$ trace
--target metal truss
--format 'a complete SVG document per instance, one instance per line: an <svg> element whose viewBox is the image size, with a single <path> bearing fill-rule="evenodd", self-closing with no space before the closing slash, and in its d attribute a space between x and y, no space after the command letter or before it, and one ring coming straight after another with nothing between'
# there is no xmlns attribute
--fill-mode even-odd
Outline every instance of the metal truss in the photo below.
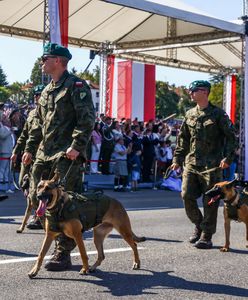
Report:
<svg viewBox="0 0 248 300"><path fill-rule="evenodd" d="M167 21L167 37L175 37L177 33L176 28L177 28L177 24L176 19L170 18L168 16ZM177 57L177 49L175 48L171 48L166 50L166 56L167 58L176 59Z"/></svg>
<svg viewBox="0 0 248 300"><path fill-rule="evenodd" d="M223 69L226 68L221 64L205 51L201 48L197 46L194 47L190 47L188 48L204 60L209 64L213 66L216 66Z"/></svg>
<svg viewBox="0 0 248 300"><path fill-rule="evenodd" d="M123 59L128 59L144 63L148 63L158 65L184 69L189 70L203 72L205 72L213 74L217 74L225 71L225 68L219 67L221 66L206 65L195 63L185 61L181 61L176 59L171 59L167 58L157 57L151 55L147 55L142 53L133 53L117 54L114 52L115 57Z"/></svg>

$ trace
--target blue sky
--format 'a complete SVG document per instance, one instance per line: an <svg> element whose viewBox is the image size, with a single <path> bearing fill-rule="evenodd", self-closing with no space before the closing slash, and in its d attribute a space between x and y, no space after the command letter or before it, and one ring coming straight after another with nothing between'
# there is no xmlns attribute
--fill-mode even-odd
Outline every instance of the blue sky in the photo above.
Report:
<svg viewBox="0 0 248 300"><path fill-rule="evenodd" d="M33 41L4 36L0 36L0 63L7 77L8 82L11 83L17 81L23 82L30 78L32 68L38 56L42 56L42 43L40 42ZM243 0L209 0L205 1L199 0L182 0L180 1L192 6L214 17L229 21L239 18L242 14L242 10ZM192 81L198 79L206 79L210 78L208 74L158 66L156 69L156 80L168 81L170 84L183 85L187 85ZM89 62L89 50L80 49L72 47L70 49L73 57L69 65L70 70L73 66L79 71L83 71ZM96 64L99 64L99 58L96 57L90 69L92 70Z"/></svg>

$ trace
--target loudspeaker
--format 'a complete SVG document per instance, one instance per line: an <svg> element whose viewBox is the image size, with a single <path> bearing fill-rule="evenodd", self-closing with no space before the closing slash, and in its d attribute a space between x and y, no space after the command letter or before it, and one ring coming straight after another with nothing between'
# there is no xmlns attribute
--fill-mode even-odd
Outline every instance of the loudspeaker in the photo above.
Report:
<svg viewBox="0 0 248 300"><path fill-rule="evenodd" d="M94 59L96 55L96 51L92 50L90 50L89 58L92 59Z"/></svg>

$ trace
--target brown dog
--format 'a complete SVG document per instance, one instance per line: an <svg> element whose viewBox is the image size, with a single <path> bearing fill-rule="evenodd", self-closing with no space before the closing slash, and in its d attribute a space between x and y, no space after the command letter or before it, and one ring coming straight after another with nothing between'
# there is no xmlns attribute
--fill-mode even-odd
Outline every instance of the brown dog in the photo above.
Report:
<svg viewBox="0 0 248 300"><path fill-rule="evenodd" d="M46 234L37 261L34 266L28 274L31 279L36 276L42 264L42 262L53 240L62 232L69 237L74 239L78 246L83 264L80 274L86 274L96 269L104 259L103 243L104 239L110 232L114 228L121 234L125 241L129 244L133 251L134 256L133 269L140 269L140 261L137 248L137 242L145 241L145 237L138 237L132 232L129 218L126 211L120 202L105 195L100 195L99 197L95 194L92 199L88 199L80 195L70 192L66 193L58 183L58 177L56 174L52 180L43 180L38 184L37 191L37 196L40 201L39 207L36 214L41 217L46 212L45 228ZM94 241L98 254L97 259L93 266L89 267L87 255L82 236L82 232L89 229L93 227ZM89 216L85 212L87 210L95 216L93 222L88 220ZM70 211L73 215L68 215Z"/></svg>
<svg viewBox="0 0 248 300"><path fill-rule="evenodd" d="M231 225L230 227L231 220L235 220L240 222L244 222L246 225L246 239L248 243L248 194L245 189L243 191L239 191L235 186L236 180L230 182L226 181L215 184L213 188L205 193L211 198L209 202L210 206L214 202L220 199L224 199L224 217L225 239L225 245L219 249L220 251L225 252L229 251L230 241L230 233ZM248 244L246 246L248 249Z"/></svg>
<svg viewBox="0 0 248 300"><path fill-rule="evenodd" d="M27 174L25 174L22 181L22 185L21 188L23 192L25 197L26 197L27 205L24 216L22 222L21 226L15 231L18 233L22 233L32 212L33 206L31 200L28 196L30 183L29 175Z"/></svg>

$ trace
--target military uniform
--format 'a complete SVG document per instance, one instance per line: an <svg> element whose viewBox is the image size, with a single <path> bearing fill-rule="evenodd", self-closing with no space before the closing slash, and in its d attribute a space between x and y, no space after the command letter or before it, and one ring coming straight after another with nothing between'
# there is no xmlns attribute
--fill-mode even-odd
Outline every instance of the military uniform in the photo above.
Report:
<svg viewBox="0 0 248 300"><path fill-rule="evenodd" d="M21 134L17 141L12 153L13 154L18 155L22 154L24 150L29 136L29 131L30 133L32 125L35 121L36 111L34 108L29 114L27 119L25 123ZM19 183L20 187L22 184L22 180L25 174L28 174L30 170L31 165L27 165L21 164L21 168L19 178ZM33 150L35 151L31 154L34 156L36 151L36 149Z"/></svg>
<svg viewBox="0 0 248 300"><path fill-rule="evenodd" d="M36 159L33 165L30 195L34 206L37 207L36 189L43 173L46 172L50 173L56 169L60 174L63 179L72 162L63 155L70 146L81 154L74 162L65 182L65 190L74 191L80 193L81 191L82 177L80 167L85 157L86 147L91 135L95 121L95 114L90 89L86 82L69 73L66 70L58 82L51 81L42 92L37 108L37 123L32 128L24 151L32 153L37 147ZM70 251L75 247L74 241L66 237L61 237L62 242L58 242L58 249Z"/></svg>
<svg viewBox="0 0 248 300"><path fill-rule="evenodd" d="M189 219L204 232L210 236L216 231L218 203L211 206L208 205L208 199L203 196L203 201L204 217L197 205L197 199L202 195L216 183L222 180L222 169L214 169L219 166L222 159L225 157L226 163L230 164L234 158L237 145L237 141L235 135L234 128L227 114L221 109L209 103L208 108L200 109L198 105L191 109L187 112L179 134L176 148L174 154L173 162L183 167L182 197L184 202L186 213Z"/></svg>

